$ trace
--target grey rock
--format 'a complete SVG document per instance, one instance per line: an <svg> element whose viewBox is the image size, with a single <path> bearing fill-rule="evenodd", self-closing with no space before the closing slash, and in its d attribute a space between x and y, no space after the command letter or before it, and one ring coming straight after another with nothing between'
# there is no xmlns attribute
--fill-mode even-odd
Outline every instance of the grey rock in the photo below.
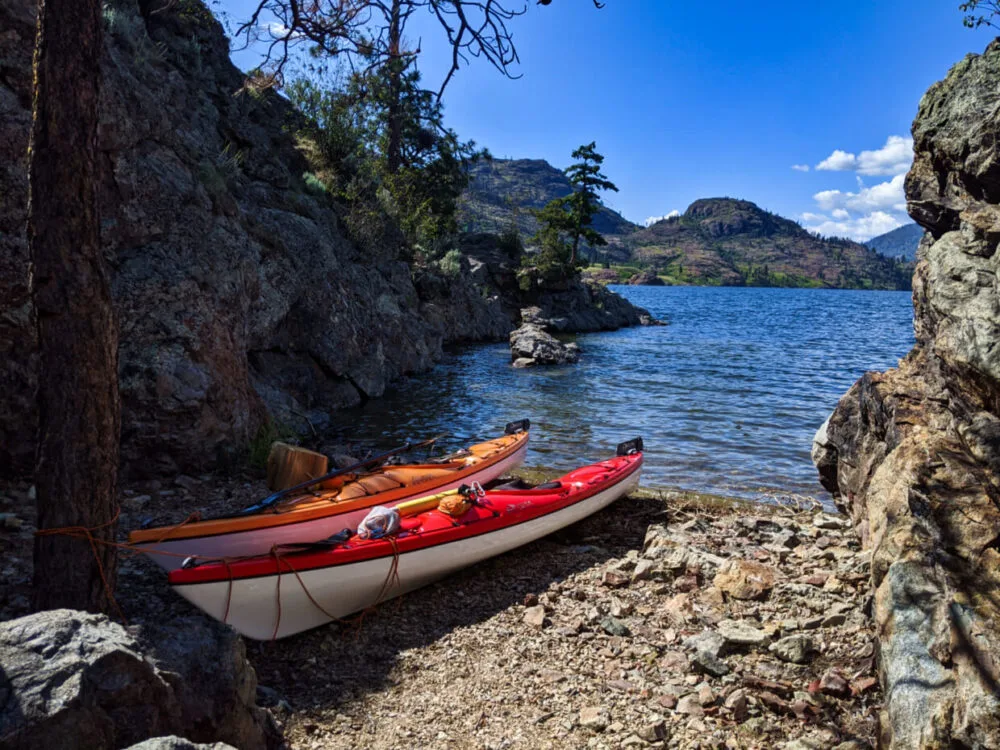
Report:
<svg viewBox="0 0 1000 750"><path fill-rule="evenodd" d="M795 635L787 636L770 645L768 650L784 661L799 664L808 663L815 651L815 647L811 637L805 635L797 634Z"/></svg>
<svg viewBox="0 0 1000 750"><path fill-rule="evenodd" d="M697 671L716 677L722 677L730 672L730 668L722 659L707 652L701 651L695 651L690 660L692 665Z"/></svg>
<svg viewBox="0 0 1000 750"><path fill-rule="evenodd" d="M125 750L237 750L233 746L225 743L194 743L186 739L175 736L163 736L149 739L130 746Z"/></svg>
<svg viewBox="0 0 1000 750"><path fill-rule="evenodd" d="M705 630L700 633L686 638L683 643L684 647L692 651L708 654L713 657L718 657L725 644L725 640L721 634L711 630Z"/></svg>
<svg viewBox="0 0 1000 750"><path fill-rule="evenodd" d="M564 364L577 362L579 358L579 348L573 343L562 343L538 325L526 323L510 334L511 355L512 361L516 362L520 359L531 359L536 364Z"/></svg>
<svg viewBox="0 0 1000 750"><path fill-rule="evenodd" d="M67 750L104 747L123 747L157 736L176 734L205 742L225 742L250 750L276 747L280 738L268 714L254 706L255 678L242 653L242 642L226 627L203 624L200 633L196 626L203 618L164 626L156 634L164 639L155 655L141 640L104 616L56 609L0 623L0 693L7 696L0 707L0 742L8 748L58 747Z"/></svg>
<svg viewBox="0 0 1000 750"><path fill-rule="evenodd" d="M769 640L768 634L744 620L722 620L716 627L718 633L724 640L724 645L726 649L732 650L750 647L759 647L765 645Z"/></svg>
<svg viewBox="0 0 1000 750"><path fill-rule="evenodd" d="M607 617L600 620L599 625L608 635L623 637L629 636L631 632L627 625L623 622L613 617Z"/></svg>

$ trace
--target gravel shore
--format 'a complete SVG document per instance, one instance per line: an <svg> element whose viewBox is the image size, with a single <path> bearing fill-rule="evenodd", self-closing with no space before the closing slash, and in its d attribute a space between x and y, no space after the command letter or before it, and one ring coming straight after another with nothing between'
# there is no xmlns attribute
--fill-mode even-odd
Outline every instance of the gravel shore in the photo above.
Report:
<svg viewBox="0 0 1000 750"><path fill-rule="evenodd" d="M292 748L642 748L871 748L882 699L875 675L875 642L867 602L868 564L845 518L810 508L756 504L670 491L642 491L574 527L389 603L361 621L325 627L274 643L246 643L259 677L258 699L274 711ZM261 494L257 482L204 477L138 484L123 491L122 533L149 517L170 520L195 506L210 514L247 504ZM0 486L0 533L5 572L0 588L0 619L27 613L33 509L27 485ZM191 606L171 593L160 570L140 556L126 556L121 565L118 598L131 624L192 612Z"/></svg>

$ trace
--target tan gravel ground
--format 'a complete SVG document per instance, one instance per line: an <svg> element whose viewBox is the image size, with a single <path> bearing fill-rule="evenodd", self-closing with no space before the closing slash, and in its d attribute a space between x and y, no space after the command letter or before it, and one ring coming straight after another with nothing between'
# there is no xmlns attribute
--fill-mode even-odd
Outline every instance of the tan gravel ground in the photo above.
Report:
<svg viewBox="0 0 1000 750"><path fill-rule="evenodd" d="M684 748L870 748L882 699L874 675L874 636L867 612L868 564L844 518L811 510L739 502L672 491L644 491L571 528L387 604L360 623L328 626L275 643L248 643L248 654L258 673L260 702L273 708L292 748L618 748L654 746ZM123 494L122 533L149 517L169 521L196 506L209 513L246 505L262 493L253 480L179 477L176 483L149 482L128 487ZM0 595L0 620L27 613L33 509L27 485L0 485L0 523L0 548L4 561ZM127 557L121 567L118 598L131 623L191 613L191 607L170 591L159 569L141 557Z"/></svg>

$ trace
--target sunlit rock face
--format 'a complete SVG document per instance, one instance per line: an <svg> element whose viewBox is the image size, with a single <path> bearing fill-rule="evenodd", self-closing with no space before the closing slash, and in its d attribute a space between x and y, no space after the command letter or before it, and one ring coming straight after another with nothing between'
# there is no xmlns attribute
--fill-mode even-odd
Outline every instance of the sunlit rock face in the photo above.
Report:
<svg viewBox="0 0 1000 750"><path fill-rule="evenodd" d="M121 339L122 457L129 470L153 472L207 468L240 452L269 417L304 431L328 425L333 410L381 394L393 378L429 367L447 339L505 338L510 326L491 302L453 281L450 298L437 307L462 303L462 314L446 316L447 330L421 311L428 303L413 286L409 265L398 260L401 237L389 226L365 248L347 238L336 202L309 189L302 176L310 168L295 139L297 115L280 95L239 93L244 77L229 61L229 42L206 7L186 2L158 12L159 4L119 2L105 10L105 48L99 146L103 171L100 198L103 244L112 275ZM0 10L0 304L0 474L30 467L34 448L34 340L25 233L34 0L4 0Z"/></svg>
<svg viewBox="0 0 1000 750"><path fill-rule="evenodd" d="M993 42L982 55L969 55L926 93L913 126L915 161L905 183L909 212L928 232L918 253L913 292L916 345L896 370L864 375L841 400L813 453L821 476L872 552L873 615L879 630L881 676L887 699L882 720L883 743L890 748L943 747L1000 748L1000 363L1000 133L1000 42Z"/></svg>

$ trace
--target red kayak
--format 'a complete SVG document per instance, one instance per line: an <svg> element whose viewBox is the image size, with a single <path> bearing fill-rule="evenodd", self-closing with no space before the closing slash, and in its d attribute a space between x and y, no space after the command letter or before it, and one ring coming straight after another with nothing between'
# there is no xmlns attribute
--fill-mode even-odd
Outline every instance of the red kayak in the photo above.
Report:
<svg viewBox="0 0 1000 750"><path fill-rule="evenodd" d="M643 457L641 437L620 445L615 458L579 468L555 481L527 489L505 485L492 490L475 492L456 498L455 491L416 500L396 507L402 517L399 531L382 539L364 539L354 536L345 541L325 541L303 546L276 547L270 555L204 563L172 571L168 577L173 589L211 616L232 626L245 636L260 640L281 638L330 622L425 585L451 573L530 542L590 516L633 490L638 484Z"/></svg>

